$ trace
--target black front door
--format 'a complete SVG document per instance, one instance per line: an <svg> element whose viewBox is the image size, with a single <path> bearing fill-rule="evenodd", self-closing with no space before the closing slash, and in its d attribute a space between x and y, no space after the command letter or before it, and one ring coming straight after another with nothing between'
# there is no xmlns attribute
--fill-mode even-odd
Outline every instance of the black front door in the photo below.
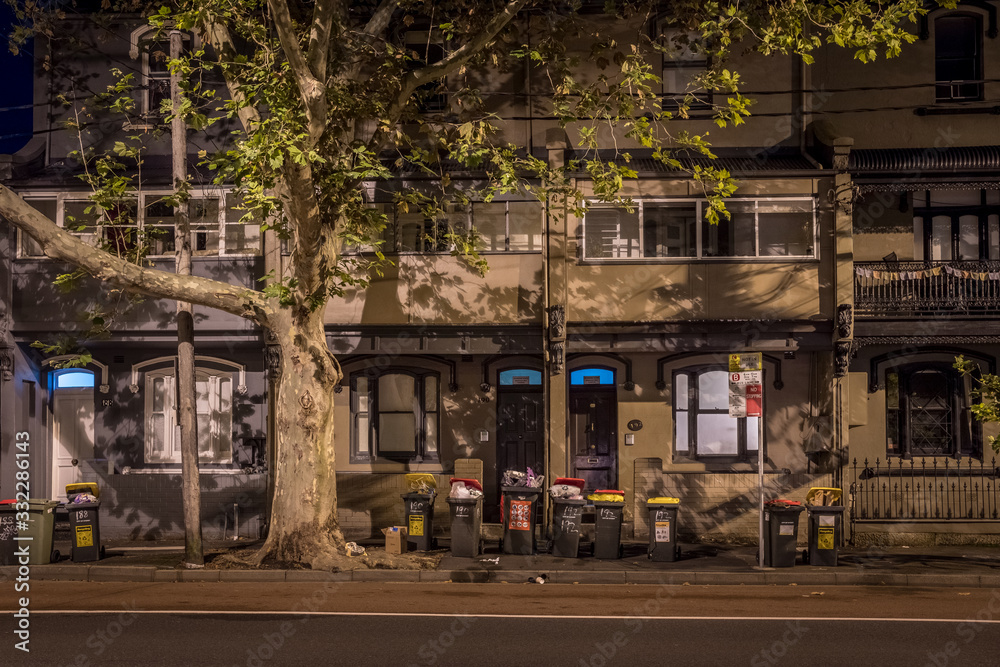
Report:
<svg viewBox="0 0 1000 667"><path fill-rule="evenodd" d="M505 390L502 386L498 394L497 454L495 477L496 485L484 510L485 515L490 521L499 522L500 481L504 472L509 469L525 472L529 466L535 473L544 474L543 425L543 393L539 390L531 390L519 387L515 389Z"/></svg>
<svg viewBox="0 0 1000 667"><path fill-rule="evenodd" d="M573 475L586 481L586 492L592 492L598 489L615 489L617 484L617 398L614 388L579 388L573 387L570 396L570 441Z"/></svg>

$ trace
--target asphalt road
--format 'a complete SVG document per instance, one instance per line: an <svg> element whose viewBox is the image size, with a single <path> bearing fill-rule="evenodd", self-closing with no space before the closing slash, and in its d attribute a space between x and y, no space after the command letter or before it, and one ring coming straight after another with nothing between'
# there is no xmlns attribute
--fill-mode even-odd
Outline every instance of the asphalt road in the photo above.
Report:
<svg viewBox="0 0 1000 667"><path fill-rule="evenodd" d="M33 582L30 592L29 654L16 650L16 601L11 590L0 591L0 665L216 665L220 666L321 665L509 665L595 667L618 665L896 665L910 667L998 664L996 647L1000 645L1000 591L984 590L836 587L740 587L551 585L363 584L148 584L60 582Z"/></svg>

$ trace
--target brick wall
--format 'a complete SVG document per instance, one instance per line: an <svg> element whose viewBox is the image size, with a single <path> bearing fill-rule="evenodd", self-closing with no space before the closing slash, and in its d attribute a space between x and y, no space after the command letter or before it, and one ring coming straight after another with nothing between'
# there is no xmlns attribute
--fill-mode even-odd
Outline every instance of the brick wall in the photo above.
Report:
<svg viewBox="0 0 1000 667"><path fill-rule="evenodd" d="M674 496L680 498L681 504L678 519L678 532L684 539L747 542L755 542L758 534L758 477L756 473L663 473L661 459L637 459L635 471L635 539L648 539L649 532L648 511L644 508L647 498L659 496ZM765 499L780 497L803 502L809 489L816 486L828 487L833 485L831 474L765 474ZM804 520L800 525L799 540L803 545L807 539Z"/></svg>
<svg viewBox="0 0 1000 667"><path fill-rule="evenodd" d="M172 539L184 538L184 530L180 474L108 474L91 466L83 475L84 481L97 481L101 492L100 526L102 538L112 540L128 539L139 540ZM234 534L234 503L239 505L239 535L246 537L257 537L264 522L266 475L224 474L201 473L202 536L206 539L223 539Z"/></svg>

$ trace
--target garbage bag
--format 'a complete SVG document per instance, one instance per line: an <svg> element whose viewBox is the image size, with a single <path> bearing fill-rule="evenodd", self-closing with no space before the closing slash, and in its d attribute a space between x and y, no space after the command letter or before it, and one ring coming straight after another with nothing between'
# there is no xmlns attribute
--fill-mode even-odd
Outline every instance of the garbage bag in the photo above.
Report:
<svg viewBox="0 0 1000 667"><path fill-rule="evenodd" d="M504 486L514 487L515 486L526 486L526 473L515 470L506 470L503 475L501 483Z"/></svg>
<svg viewBox="0 0 1000 667"><path fill-rule="evenodd" d="M556 484L549 488L549 492L552 498L581 499L582 497L582 488L576 486L565 484Z"/></svg>
<svg viewBox="0 0 1000 667"><path fill-rule="evenodd" d="M527 470L525 482L527 487L534 488L542 488L544 480L544 475L539 475L533 472L532 468L528 467Z"/></svg>

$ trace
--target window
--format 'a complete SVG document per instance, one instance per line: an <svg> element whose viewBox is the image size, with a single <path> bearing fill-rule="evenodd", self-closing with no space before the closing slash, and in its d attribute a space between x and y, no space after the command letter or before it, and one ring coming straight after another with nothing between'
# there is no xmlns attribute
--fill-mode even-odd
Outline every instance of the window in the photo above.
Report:
<svg viewBox="0 0 1000 667"><path fill-rule="evenodd" d="M611 259L639 260L673 258L764 257L812 258L816 256L814 200L810 199L782 199L754 200L741 199L728 201L726 207L731 217L720 216L719 224L711 224L705 217L708 204L704 200L636 201L632 210L595 204L586 211L583 228L583 257L588 260Z"/></svg>
<svg viewBox="0 0 1000 667"><path fill-rule="evenodd" d="M56 389L71 389L94 388L94 376L92 372L83 370L73 369L64 369L56 372L55 377L54 385Z"/></svg>
<svg viewBox="0 0 1000 667"><path fill-rule="evenodd" d="M233 384L230 372L196 368L196 401L199 461L205 463L226 463L232 461L232 402ZM180 463L181 459L175 376L174 367L145 373L145 459L147 463Z"/></svg>
<svg viewBox="0 0 1000 667"><path fill-rule="evenodd" d="M887 455L908 458L915 456L954 456L958 454L977 456L981 454L982 437L980 423L971 416L969 379L963 377L947 362L905 364L886 371L886 431Z"/></svg>
<svg viewBox="0 0 1000 667"><path fill-rule="evenodd" d="M697 33L691 33L667 29L663 34L661 41L664 48L662 74L663 96L663 109L677 108L686 103L690 110L711 108L712 94L695 83L695 79L708 68L709 61L700 37Z"/></svg>
<svg viewBox="0 0 1000 667"><path fill-rule="evenodd" d="M927 261L993 260L1000 259L1000 190L932 190L913 193L914 217L914 260Z"/></svg>
<svg viewBox="0 0 1000 667"><path fill-rule="evenodd" d="M540 371L528 369L512 369L499 372L499 386L541 386L542 382L542 374Z"/></svg>
<svg viewBox="0 0 1000 667"><path fill-rule="evenodd" d="M980 16L965 14L952 14L937 18L934 22L935 40L936 102L958 101L973 101L983 99L982 25Z"/></svg>
<svg viewBox="0 0 1000 667"><path fill-rule="evenodd" d="M55 197L38 198L26 197L25 201L39 212L44 215L50 220L57 223L57 202ZM40 257L44 256L40 246L25 232L18 230L20 240L19 247L19 255L22 257Z"/></svg>
<svg viewBox="0 0 1000 667"><path fill-rule="evenodd" d="M351 462L364 462L382 458L416 462L438 460L439 406L440 402L438 373L420 370L387 370L379 373L364 372L352 375L351 384L352 445Z"/></svg>
<svg viewBox="0 0 1000 667"><path fill-rule="evenodd" d="M441 36L425 31L411 31L405 35L405 46L412 60L411 67L415 69L434 64L442 60L445 55L445 46L440 42ZM446 111L448 107L448 94L444 91L447 81L432 81L419 87L416 94L419 100L419 111L424 112L439 112Z"/></svg>
<svg viewBox="0 0 1000 667"><path fill-rule="evenodd" d="M471 225L479 236L481 252L542 252L542 205L536 201L474 202L470 208L449 205L437 219L431 219L418 212L401 213L391 204L375 204L387 217L385 229L382 234L382 252L450 253L454 247L445 234L451 233L466 234ZM353 246L344 252L367 252L372 250L369 246Z"/></svg>
<svg viewBox="0 0 1000 667"><path fill-rule="evenodd" d="M759 417L735 418L729 416L729 399L728 372L723 366L685 369L674 374L674 389L673 402L675 458L704 461L725 462L738 462L756 460L758 449Z"/></svg>

